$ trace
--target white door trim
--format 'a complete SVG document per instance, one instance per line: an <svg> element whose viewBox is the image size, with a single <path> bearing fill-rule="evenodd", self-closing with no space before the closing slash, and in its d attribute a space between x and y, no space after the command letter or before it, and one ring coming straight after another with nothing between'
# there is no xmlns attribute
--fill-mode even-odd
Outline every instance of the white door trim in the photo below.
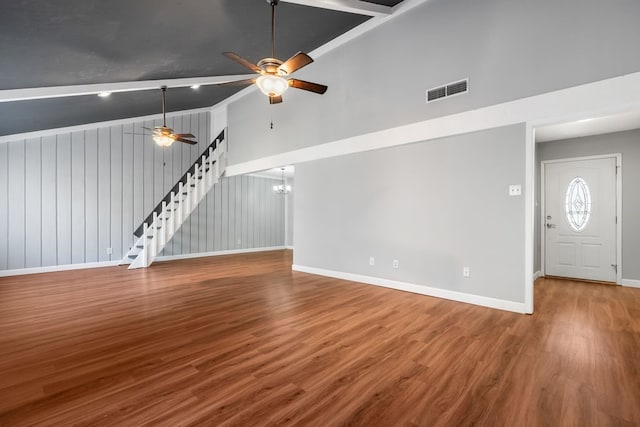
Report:
<svg viewBox="0 0 640 427"><path fill-rule="evenodd" d="M540 182L541 187L540 206L540 225L541 271L544 276L546 269L545 265L546 241L544 232L545 222L544 216L545 208L545 167L547 164L586 160L607 159L614 158L616 162L616 215L617 219L616 228L616 262L617 266L616 277L616 284L622 285L622 190L622 158L621 153L615 153L611 154L577 157L549 160L541 161Z"/></svg>

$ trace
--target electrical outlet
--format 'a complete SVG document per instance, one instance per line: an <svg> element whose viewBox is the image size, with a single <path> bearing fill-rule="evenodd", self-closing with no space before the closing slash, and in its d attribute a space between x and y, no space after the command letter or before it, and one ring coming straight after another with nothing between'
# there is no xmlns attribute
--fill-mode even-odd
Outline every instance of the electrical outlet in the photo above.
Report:
<svg viewBox="0 0 640 427"><path fill-rule="evenodd" d="M398 269L399 267L399 261L397 260L393 260L393 267L394 269Z"/></svg>
<svg viewBox="0 0 640 427"><path fill-rule="evenodd" d="M369 259L369 265L371 266L375 265L375 260L373 256L372 255Z"/></svg>
<svg viewBox="0 0 640 427"><path fill-rule="evenodd" d="M106 249L106 253L109 255L113 254L112 253L112 248L110 247Z"/></svg>
<svg viewBox="0 0 640 427"><path fill-rule="evenodd" d="M463 268L463 277L468 278L470 277L470 268L466 266L464 267Z"/></svg>
<svg viewBox="0 0 640 427"><path fill-rule="evenodd" d="M509 185L509 196L520 196L521 194L521 185Z"/></svg>

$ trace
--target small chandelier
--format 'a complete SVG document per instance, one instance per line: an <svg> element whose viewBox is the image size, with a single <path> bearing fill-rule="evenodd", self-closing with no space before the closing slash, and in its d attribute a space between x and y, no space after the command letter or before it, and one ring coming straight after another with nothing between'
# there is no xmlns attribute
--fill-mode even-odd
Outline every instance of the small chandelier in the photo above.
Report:
<svg viewBox="0 0 640 427"><path fill-rule="evenodd" d="M273 191L278 194L285 195L291 192L291 187L290 185L286 185L284 175L285 168L283 166L281 169L282 173L281 184L273 186Z"/></svg>

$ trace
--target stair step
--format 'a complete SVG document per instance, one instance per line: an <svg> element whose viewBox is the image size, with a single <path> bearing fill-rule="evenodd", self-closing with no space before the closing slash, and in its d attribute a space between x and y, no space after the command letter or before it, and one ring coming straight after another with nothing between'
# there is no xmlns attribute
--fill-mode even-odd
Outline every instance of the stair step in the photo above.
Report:
<svg viewBox="0 0 640 427"><path fill-rule="evenodd" d="M129 255L128 258L131 259L136 259L137 257L137 255Z"/></svg>
<svg viewBox="0 0 640 427"><path fill-rule="evenodd" d="M147 239L152 239L153 238L152 234L151 236L147 235Z"/></svg>
<svg viewBox="0 0 640 427"><path fill-rule="evenodd" d="M145 248L144 247L143 245L137 245L136 248L141 249Z"/></svg>

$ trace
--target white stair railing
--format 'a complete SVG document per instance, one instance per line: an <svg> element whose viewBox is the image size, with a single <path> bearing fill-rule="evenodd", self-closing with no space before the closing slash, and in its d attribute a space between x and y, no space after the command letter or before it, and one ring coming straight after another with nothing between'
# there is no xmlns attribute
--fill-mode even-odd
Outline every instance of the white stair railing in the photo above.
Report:
<svg viewBox="0 0 640 427"><path fill-rule="evenodd" d="M205 197L208 192L218 181L226 169L226 140L216 140L215 149L211 146L202 156L197 163L193 173L187 173L186 182L178 184L177 191L170 192L169 203L162 202L160 212L154 211L150 223L145 222L142 227L142 233L120 263L120 265L129 264L129 269L142 268L148 267L162 251L167 244L198 205Z"/></svg>

